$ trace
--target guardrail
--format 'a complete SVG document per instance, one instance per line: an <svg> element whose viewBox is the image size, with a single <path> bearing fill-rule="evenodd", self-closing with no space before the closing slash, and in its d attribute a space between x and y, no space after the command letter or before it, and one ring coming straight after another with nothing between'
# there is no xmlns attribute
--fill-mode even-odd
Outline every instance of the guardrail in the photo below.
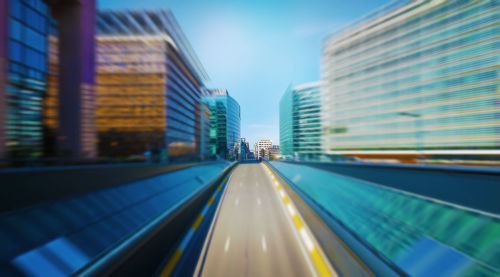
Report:
<svg viewBox="0 0 500 277"><path fill-rule="evenodd" d="M454 275L474 276L479 275L492 276L500 273L500 262L494 258L498 250L497 246L500 240L496 234L500 227L500 217L496 214L488 213L426 197L359 179L296 163L271 162L281 175L286 177L295 187L325 221L357 254L364 261L375 260L365 256L356 245L363 245L382 260L389 261L409 275ZM425 258L432 253L433 259ZM386 275L381 272L375 275Z"/></svg>
<svg viewBox="0 0 500 277"><path fill-rule="evenodd" d="M150 276L154 274L160 264L168 254L172 252L177 243L191 226L190 225L196 218L206 203L213 194L224 177L237 163L232 163L221 172L202 189L194 192L190 194L182 205L172 207L157 217L118 245L102 255L75 273L75 275L84 276Z"/></svg>
<svg viewBox="0 0 500 277"><path fill-rule="evenodd" d="M266 162L279 176L283 181L287 183L300 198L307 204L308 208L312 209L341 241L340 245L333 245L337 242L332 240L326 243L330 244L322 246L326 249L333 247L333 250L325 252L333 265L345 276L362 274L361 276L370 276L374 274L376 276L406 276L404 272L384 257L379 255L377 251L367 244L341 222L334 217L325 209L312 197L276 168L272 163ZM318 220L313 217L304 217L309 226L317 225L308 222ZM320 232L315 236L322 236L325 231L312 229L313 233ZM304 213L301 209L299 205L299 212Z"/></svg>
<svg viewBox="0 0 500 277"><path fill-rule="evenodd" d="M500 214L500 203L497 198L500 193L500 168L485 168L419 165L404 165L382 164L356 163L291 162L286 162L296 164L305 165L324 170L344 175L417 194L477 210L495 214Z"/></svg>
<svg viewBox="0 0 500 277"><path fill-rule="evenodd" d="M19 272L43 274L48 276L63 275L71 275L85 267L87 272L118 272L122 267L117 265L129 266L130 259L142 260L132 265L152 265L142 270L150 270L152 274L158 264L148 264L157 258L159 263L164 256L146 254L150 251L169 251L169 241L174 240L187 227L205 199L208 191L212 190L218 179L232 166L228 161L195 166L119 185L35 205L22 209L0 214L0 224L2 228L0 235L0 271L8 275L19 275Z"/></svg>

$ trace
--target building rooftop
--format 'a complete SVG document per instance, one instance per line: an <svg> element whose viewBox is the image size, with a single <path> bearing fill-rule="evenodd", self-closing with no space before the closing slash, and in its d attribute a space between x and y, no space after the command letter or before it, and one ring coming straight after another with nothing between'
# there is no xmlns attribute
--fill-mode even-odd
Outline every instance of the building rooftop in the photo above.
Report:
<svg viewBox="0 0 500 277"><path fill-rule="evenodd" d="M141 36L152 37L160 37L164 36L166 41L172 44L173 47L178 50L180 56L201 82L209 79L207 74L182 31L171 11L167 9L161 10L107 10L99 11L96 20L96 34L99 36L122 36L137 37Z"/></svg>

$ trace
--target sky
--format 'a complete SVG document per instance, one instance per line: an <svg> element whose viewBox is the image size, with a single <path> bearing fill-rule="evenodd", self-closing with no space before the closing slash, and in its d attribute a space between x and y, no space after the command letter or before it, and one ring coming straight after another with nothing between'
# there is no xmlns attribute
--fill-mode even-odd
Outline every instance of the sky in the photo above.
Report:
<svg viewBox="0 0 500 277"><path fill-rule="evenodd" d="M241 137L246 137L252 147L258 139L271 138L274 144L279 144L279 102L282 95L290 84L297 85L320 80L321 45L324 36L389 2L389 0L210 0L98 0L98 9L148 9L167 8L172 11L210 78L206 84L207 88L227 88L230 95L239 102L241 109Z"/></svg>

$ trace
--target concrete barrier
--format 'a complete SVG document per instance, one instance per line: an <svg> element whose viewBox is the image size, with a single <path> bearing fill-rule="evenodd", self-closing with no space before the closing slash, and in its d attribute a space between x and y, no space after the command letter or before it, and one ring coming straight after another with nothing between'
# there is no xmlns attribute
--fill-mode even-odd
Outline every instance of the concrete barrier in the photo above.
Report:
<svg viewBox="0 0 500 277"><path fill-rule="evenodd" d="M157 164L133 164L111 165L79 166L14 169L0 171L0 213L27 207L49 201L52 201L118 185L131 182L195 165L196 163L182 163L178 164L161 165ZM198 163L197 164L209 164L214 162Z"/></svg>
<svg viewBox="0 0 500 277"><path fill-rule="evenodd" d="M496 168L483 168L436 166L409 165L370 164L358 163L330 163L308 162L301 162L297 164L305 165L375 183L432 198L473 209L496 214L500 214L500 201L498 201L498 195L500 195L500 169Z"/></svg>

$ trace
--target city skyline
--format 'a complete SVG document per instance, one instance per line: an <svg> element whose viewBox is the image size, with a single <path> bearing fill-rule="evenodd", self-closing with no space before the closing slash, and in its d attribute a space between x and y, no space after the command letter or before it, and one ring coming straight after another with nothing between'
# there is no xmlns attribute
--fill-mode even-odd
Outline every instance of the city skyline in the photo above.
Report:
<svg viewBox="0 0 500 277"><path fill-rule="evenodd" d="M255 1L251 2L221 0L206 2L197 0L188 2L182 1L110 1L98 0L98 9L147 9L166 8L171 9L200 59L210 78L206 87L225 87L237 101L244 104L241 109L241 134L252 145L260 139L269 138L279 143L279 115L275 112L278 108L281 95L288 86L320 80L320 65L321 43L325 36L391 1L387 0L368 1L360 0L348 3L341 1L274 1L270 4L266 1Z"/></svg>
<svg viewBox="0 0 500 277"><path fill-rule="evenodd" d="M273 0L215 0L211 1L147 0L0 0L0 246L0 276L321 276L500 276L500 71L500 0L349 0Z"/></svg>

